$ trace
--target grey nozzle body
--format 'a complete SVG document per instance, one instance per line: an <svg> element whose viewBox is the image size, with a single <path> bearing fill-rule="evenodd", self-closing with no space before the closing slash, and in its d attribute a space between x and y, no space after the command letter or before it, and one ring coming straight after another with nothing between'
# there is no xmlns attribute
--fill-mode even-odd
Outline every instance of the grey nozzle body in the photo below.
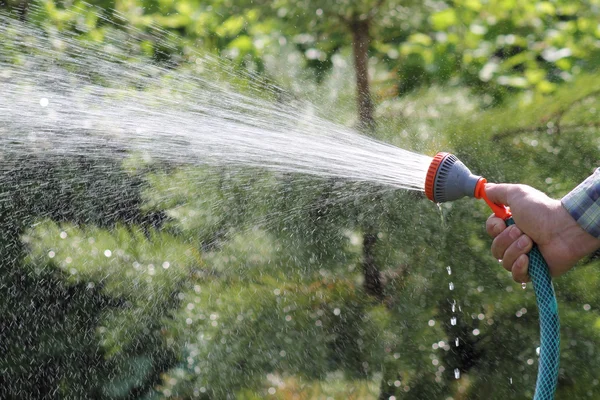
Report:
<svg viewBox="0 0 600 400"><path fill-rule="evenodd" d="M471 197L475 197L475 190L477 183L482 177L473 175L469 169L453 154L448 154L442 161L438 167L434 183L434 189L433 196L435 202L440 203L457 200L465 196Z"/></svg>

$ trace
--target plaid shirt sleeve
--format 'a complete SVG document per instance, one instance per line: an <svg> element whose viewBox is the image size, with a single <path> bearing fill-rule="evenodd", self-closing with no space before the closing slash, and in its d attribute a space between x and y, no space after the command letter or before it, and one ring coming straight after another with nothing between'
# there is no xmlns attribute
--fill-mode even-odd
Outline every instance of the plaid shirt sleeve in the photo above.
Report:
<svg viewBox="0 0 600 400"><path fill-rule="evenodd" d="M600 167L594 173L562 199L562 205L578 223L586 231L596 238L600 238Z"/></svg>

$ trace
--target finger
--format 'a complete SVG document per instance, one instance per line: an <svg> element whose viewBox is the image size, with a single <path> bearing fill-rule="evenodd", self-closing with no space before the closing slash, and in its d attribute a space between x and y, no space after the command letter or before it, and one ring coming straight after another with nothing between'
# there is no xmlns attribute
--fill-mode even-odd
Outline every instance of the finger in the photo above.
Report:
<svg viewBox="0 0 600 400"><path fill-rule="evenodd" d="M504 254L502 261L505 268L509 267L512 270L513 265L521 255L525 255L531 250L533 243L531 239L526 235L522 234L515 242L510 245Z"/></svg>
<svg viewBox="0 0 600 400"><path fill-rule="evenodd" d="M505 253L508 249L522 234L519 228L515 225L511 225L511 226L507 228L494 239L491 246L491 250L492 254L496 259L500 259L504 260L506 257ZM509 267L513 264L511 263L507 264ZM512 261L514 262L515 257Z"/></svg>
<svg viewBox="0 0 600 400"><path fill-rule="evenodd" d="M485 183L485 192L489 200L495 203L510 206L508 199L508 194L511 186L515 186L508 184L501 184Z"/></svg>
<svg viewBox="0 0 600 400"><path fill-rule="evenodd" d="M486 220L486 230L489 236L494 238L504 231L507 227L505 221L500 218L496 217L494 213Z"/></svg>
<svg viewBox="0 0 600 400"><path fill-rule="evenodd" d="M528 265L529 259L526 254L521 254L514 263L512 267L512 276L515 281L521 283L529 282L530 278L528 274Z"/></svg>

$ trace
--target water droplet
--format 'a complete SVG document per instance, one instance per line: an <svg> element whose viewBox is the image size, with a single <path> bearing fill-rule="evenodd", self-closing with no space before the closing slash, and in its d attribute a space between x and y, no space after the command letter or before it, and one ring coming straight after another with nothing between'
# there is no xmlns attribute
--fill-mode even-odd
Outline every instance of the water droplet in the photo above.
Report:
<svg viewBox="0 0 600 400"><path fill-rule="evenodd" d="M104 252L105 257L111 257L112 253L111 250L107 249Z"/></svg>
<svg viewBox="0 0 600 400"><path fill-rule="evenodd" d="M451 272L451 268L452 267L448 266L446 268L448 275L451 275L452 271Z"/></svg>
<svg viewBox="0 0 600 400"><path fill-rule="evenodd" d="M452 317L450 321L452 326L455 326L457 322L457 318L456 317Z"/></svg>
<svg viewBox="0 0 600 400"><path fill-rule="evenodd" d="M62 231L60 234L60 238L62 239L66 239L68 235L67 234L65 231Z"/></svg>
<svg viewBox="0 0 600 400"><path fill-rule="evenodd" d="M450 291L454 290L454 286L453 282L450 282L449 285L449 290L452 290Z"/></svg>
<svg viewBox="0 0 600 400"><path fill-rule="evenodd" d="M455 379L459 379L460 377L460 371L457 367L456 369L455 367L454 372Z"/></svg>
<svg viewBox="0 0 600 400"><path fill-rule="evenodd" d="M41 98L39 102L41 107L47 107L49 103L49 100L46 98Z"/></svg>
<svg viewBox="0 0 600 400"><path fill-rule="evenodd" d="M339 315L340 315L341 311L339 308L335 308L333 312L335 316L336 314L336 316Z"/></svg>
<svg viewBox="0 0 600 400"><path fill-rule="evenodd" d="M527 288L527 284L523 282L521 285L522 289L525 290Z"/></svg>
<svg viewBox="0 0 600 400"><path fill-rule="evenodd" d="M540 354L540 347L537 347L536 350L536 355L539 356Z"/></svg>
<svg viewBox="0 0 600 400"><path fill-rule="evenodd" d="M459 347L460 343L458 336L456 339L455 337L455 346L458 347Z"/></svg>
<svg viewBox="0 0 600 400"><path fill-rule="evenodd" d="M456 301L454 301L451 307L452 312L455 312L456 310Z"/></svg>
<svg viewBox="0 0 600 400"><path fill-rule="evenodd" d="M509 378L509 382L512 386L513 381L512 377Z"/></svg>
<svg viewBox="0 0 600 400"><path fill-rule="evenodd" d="M162 266L164 269L168 269L170 267L170 263L168 261L164 261L166 262L163 262Z"/></svg>

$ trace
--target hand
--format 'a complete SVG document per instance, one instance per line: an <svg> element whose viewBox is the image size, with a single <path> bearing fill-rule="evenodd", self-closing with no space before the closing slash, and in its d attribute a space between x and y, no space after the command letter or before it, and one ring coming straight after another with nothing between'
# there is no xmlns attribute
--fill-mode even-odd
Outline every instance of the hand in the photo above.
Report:
<svg viewBox="0 0 600 400"><path fill-rule="evenodd" d="M551 199L543 193L529 186L512 184L486 184L486 192L489 199L493 202L509 206L511 210L515 224L507 228L503 220L492 215L486 222L487 233L494 238L491 248L492 253L495 258L502 260L502 264L505 269L512 272L513 279L518 282L526 282L530 280L528 273L528 253L535 242L546 261L552 276L559 276L566 272L585 256L600 248L600 241L584 231L562 206L560 200Z"/></svg>

